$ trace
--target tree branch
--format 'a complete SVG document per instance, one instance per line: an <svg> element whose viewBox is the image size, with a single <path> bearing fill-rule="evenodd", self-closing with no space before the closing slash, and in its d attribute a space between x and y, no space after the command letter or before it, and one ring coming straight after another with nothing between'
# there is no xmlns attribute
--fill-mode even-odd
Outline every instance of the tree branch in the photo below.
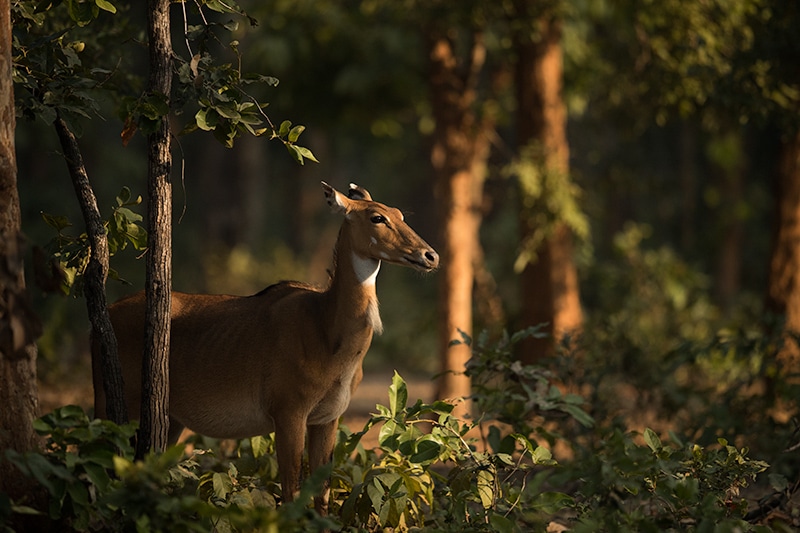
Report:
<svg viewBox="0 0 800 533"><path fill-rule="evenodd" d="M98 208L96 199L85 168L76 138L62 118L57 116L54 125L58 135L70 176L83 217L90 246L90 258L84 273L84 290L88 313L92 328L93 343L98 343L103 386L106 398L106 415L112 421L118 424L127 423L128 419L124 396L124 385L116 338L108 312L105 287L109 266L109 252L106 231Z"/></svg>

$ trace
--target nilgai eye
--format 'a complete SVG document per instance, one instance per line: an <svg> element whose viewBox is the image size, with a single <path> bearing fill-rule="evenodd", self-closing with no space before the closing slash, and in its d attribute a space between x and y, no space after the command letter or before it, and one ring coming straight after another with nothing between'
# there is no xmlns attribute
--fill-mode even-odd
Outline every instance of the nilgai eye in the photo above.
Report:
<svg viewBox="0 0 800 533"><path fill-rule="evenodd" d="M387 220L384 216L380 215L373 215L370 219L372 223L377 224L385 223L388 221Z"/></svg>

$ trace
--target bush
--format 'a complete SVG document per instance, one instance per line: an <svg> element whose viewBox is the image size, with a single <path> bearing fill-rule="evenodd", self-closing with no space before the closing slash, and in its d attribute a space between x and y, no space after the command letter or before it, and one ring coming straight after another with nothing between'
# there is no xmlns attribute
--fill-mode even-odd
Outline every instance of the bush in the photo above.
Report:
<svg viewBox="0 0 800 533"><path fill-rule="evenodd" d="M36 421L36 429L48 439L44 452L23 454L7 452L5 457L48 491L49 507L35 510L0 496L0 525L9 531L13 514L39 512L53 520L53 528L66 531L318 531L324 529L348 531L527 531L558 527L576 531L771 531L746 521L748 505L742 493L769 465L750 457L747 449L719 439L708 447L673 434L663 439L649 428L640 434L625 430L616 420L591 419L580 396L562 393L549 370L519 364L512 356L515 343L538 330L532 329L490 342L482 335L473 346L474 356L467 369L475 385L474 401L486 414L476 421L462 421L452 416L453 406L444 402L409 404L405 381L395 372L386 406L380 404L364 428L354 434L342 425L332 465L308 476L296 501L281 504L273 437L265 435L242 440L231 446L197 436L188 448L180 445L136 463L129 443L135 428L89 418L77 407L64 407ZM327 477L331 478L331 517L318 516L311 502ZM795 491L785 477L773 472L763 493L791 498ZM378 447L365 450L361 439L373 428L378 431ZM560 445L572 453L556 461L551 450Z"/></svg>

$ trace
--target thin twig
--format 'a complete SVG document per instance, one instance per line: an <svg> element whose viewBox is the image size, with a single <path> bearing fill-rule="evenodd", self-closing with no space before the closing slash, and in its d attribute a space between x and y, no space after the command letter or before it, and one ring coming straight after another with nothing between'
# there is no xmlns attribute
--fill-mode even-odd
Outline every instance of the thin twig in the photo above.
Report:
<svg viewBox="0 0 800 533"><path fill-rule="evenodd" d="M188 19L186 9L186 2L182 1L181 3L183 15L184 29L184 33L185 43L189 52L190 59L194 57L194 55L188 37Z"/></svg>

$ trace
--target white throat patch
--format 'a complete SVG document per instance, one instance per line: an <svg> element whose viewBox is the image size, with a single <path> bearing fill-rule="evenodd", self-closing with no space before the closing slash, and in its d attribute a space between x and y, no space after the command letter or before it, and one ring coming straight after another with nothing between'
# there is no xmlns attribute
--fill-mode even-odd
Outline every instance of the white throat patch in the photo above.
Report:
<svg viewBox="0 0 800 533"><path fill-rule="evenodd" d="M352 255L352 261L356 277L358 282L363 285L375 285L377 276L380 269L381 261L369 258L364 258L353 252Z"/></svg>

